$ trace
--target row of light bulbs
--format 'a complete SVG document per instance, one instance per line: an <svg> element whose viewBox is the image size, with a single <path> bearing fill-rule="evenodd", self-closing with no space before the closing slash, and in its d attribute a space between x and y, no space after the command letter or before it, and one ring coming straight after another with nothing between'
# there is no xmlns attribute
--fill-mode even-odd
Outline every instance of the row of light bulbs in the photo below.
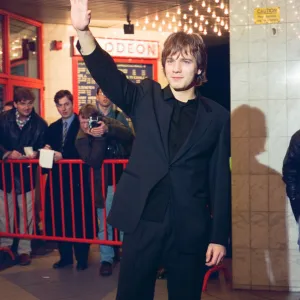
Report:
<svg viewBox="0 0 300 300"><path fill-rule="evenodd" d="M160 22L158 14L156 14L152 22L147 15L145 18L142 27L143 30L152 29L152 30L158 28L158 31L164 31L164 29L176 31L181 30L187 31L189 33L193 32L192 24L194 23L194 28L198 28L203 34L207 34L206 25L210 25L213 29L213 33L214 32L221 36L222 34L221 28L224 28L226 31L229 30L228 20L228 16L229 12L228 7L224 4L223 0L213 0L218 6L214 5L213 10L210 2L203 0L201 3L202 8L200 14L198 9L191 4L189 5L188 10L193 13L193 17L191 17L191 14L183 13L180 7L178 7L176 13L174 12L171 17L170 11L166 11L165 15ZM220 8L223 13L223 16L217 16L215 8ZM203 15L203 7L207 10L208 15ZM136 27L142 26L138 20L137 20L135 24Z"/></svg>

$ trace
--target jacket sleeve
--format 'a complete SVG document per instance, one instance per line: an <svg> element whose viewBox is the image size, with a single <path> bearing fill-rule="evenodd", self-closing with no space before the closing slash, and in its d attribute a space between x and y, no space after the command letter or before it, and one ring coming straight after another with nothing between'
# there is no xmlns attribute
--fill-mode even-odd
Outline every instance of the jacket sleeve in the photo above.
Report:
<svg viewBox="0 0 300 300"><path fill-rule="evenodd" d="M127 79L126 75L117 69L117 65L109 54L101 48L96 41L96 48L91 54L87 55L82 55L86 65L91 75L107 97L114 103L119 107L130 117L134 114L137 103L141 98L142 90L141 86L134 83ZM79 52L81 49L80 44L78 41L77 46Z"/></svg>
<svg viewBox="0 0 300 300"><path fill-rule="evenodd" d="M228 245L231 211L231 189L230 156L230 118L228 113L228 119L223 126L218 139L216 146L212 155L209 168L209 179L210 195L212 218L212 228L211 232L210 243L218 244L226 246Z"/></svg>
<svg viewBox="0 0 300 300"><path fill-rule="evenodd" d="M48 127L47 123L43 120L41 120L40 124L39 133L36 141L34 146L34 150L36 151L44 147L46 143L45 141L46 137L46 132L47 134Z"/></svg>
<svg viewBox="0 0 300 300"><path fill-rule="evenodd" d="M292 137L285 157L283 163L283 180L286 185L286 191L287 195L290 200L291 206L297 222L300 215L300 200L298 196L300 192L296 190L299 188L298 180L299 180L299 171L300 164L299 166L300 158L300 131L297 131Z"/></svg>
<svg viewBox="0 0 300 300"><path fill-rule="evenodd" d="M3 126L5 121L4 120L4 116L3 118L4 114L2 112L0 115L0 160L4 159L4 155L9 152L8 151L5 147L4 144L4 130Z"/></svg>
<svg viewBox="0 0 300 300"><path fill-rule="evenodd" d="M119 121L115 119L109 118L105 118L104 122L106 123L109 129L106 137L118 139L121 142L128 143L132 143L134 138L134 136L130 128L125 126L124 124Z"/></svg>
<svg viewBox="0 0 300 300"><path fill-rule="evenodd" d="M103 161L105 157L106 147L107 145L106 138L102 137L96 137L98 138L90 137L86 134L80 129L75 142L75 146L78 152L81 159L90 166L94 168L101 168L102 164Z"/></svg>

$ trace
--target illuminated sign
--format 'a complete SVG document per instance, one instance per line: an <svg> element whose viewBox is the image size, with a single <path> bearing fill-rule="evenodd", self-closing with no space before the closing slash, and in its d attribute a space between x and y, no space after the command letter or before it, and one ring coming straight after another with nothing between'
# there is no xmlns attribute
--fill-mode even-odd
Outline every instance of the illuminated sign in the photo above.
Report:
<svg viewBox="0 0 300 300"><path fill-rule="evenodd" d="M159 56L159 43L156 41L149 41L133 40L102 38L96 38L97 41L102 48L106 51L113 57L125 57L140 58L157 59ZM74 55L80 55L80 54L76 47L77 42L79 38L73 38L73 46L74 52L73 50Z"/></svg>

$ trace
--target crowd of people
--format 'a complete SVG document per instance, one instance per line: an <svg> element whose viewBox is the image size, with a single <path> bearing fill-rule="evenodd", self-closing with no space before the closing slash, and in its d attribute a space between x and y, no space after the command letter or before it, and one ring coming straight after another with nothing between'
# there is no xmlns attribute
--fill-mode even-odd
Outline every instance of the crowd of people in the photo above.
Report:
<svg viewBox="0 0 300 300"><path fill-rule="evenodd" d="M102 163L105 158L129 158L134 135L123 112L116 109L99 87L97 91L97 105L87 104L82 106L78 114L74 113L73 96L69 90L59 90L54 97L54 101L61 118L49 126L33 109L35 98L29 89L19 88L15 93L13 102L6 102L3 111L0 115L0 156L3 160L5 172L3 178L1 172L0 189L0 231L6 232L6 223L8 219L10 233L15 231L16 223L20 233L33 234L35 204L32 198L38 183L36 181L37 164L22 164L22 172L17 162L21 159L33 159L38 158L40 149L54 150L54 163L64 159L82 159L85 163L80 171L80 164L70 166L66 164L61 166L54 164L52 169L43 169L42 172L46 178L44 212L44 234L53 237L71 237L91 239L96 238L93 233L98 233L98 238L104 240L104 231L107 230L109 239L113 240L113 231L111 226L104 227L104 219L110 211L115 187L112 183L112 173L116 173L115 184L117 183L123 170L123 166L106 165L102 173ZM0 267L17 263L23 266L31 264L31 241L27 239L20 239L16 245L12 238L0 238ZM53 264L53 268L60 269L73 264L73 249L77 263L76 270L85 270L88 266L89 243L75 243L61 241L56 244L61 258ZM100 249L100 275L107 276L112 275L115 252L113 247L102 245ZM17 160L12 172L10 165L5 163L6 159ZM8 247L15 253L16 260L14 262L8 252L3 250ZM28 147L32 147L32 154L25 153ZM75 230L72 226L72 218L74 218ZM101 189L105 189L104 195ZM103 173L105 178L101 179Z"/></svg>

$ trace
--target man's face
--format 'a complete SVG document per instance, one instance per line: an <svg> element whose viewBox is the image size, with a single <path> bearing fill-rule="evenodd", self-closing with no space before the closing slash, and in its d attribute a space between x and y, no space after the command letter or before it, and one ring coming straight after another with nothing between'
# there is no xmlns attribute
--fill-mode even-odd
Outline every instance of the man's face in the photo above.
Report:
<svg viewBox="0 0 300 300"><path fill-rule="evenodd" d="M56 104L57 109L59 113L63 119L67 119L72 116L73 112L73 104L66 96L60 99L59 98L58 104Z"/></svg>
<svg viewBox="0 0 300 300"><path fill-rule="evenodd" d="M79 114L80 127L86 134L89 130L89 120L90 119L84 118L80 115Z"/></svg>
<svg viewBox="0 0 300 300"><path fill-rule="evenodd" d="M108 99L100 89L97 95L96 94L96 99L99 105L103 107L108 107L112 105L112 104L109 98Z"/></svg>
<svg viewBox="0 0 300 300"><path fill-rule="evenodd" d="M197 69L197 65L195 57L189 52L187 53L183 52L182 54L178 53L171 55L166 59L165 68L165 74L168 81L171 87L176 91L183 91L188 89L191 87L196 75L201 73L201 71Z"/></svg>
<svg viewBox="0 0 300 300"><path fill-rule="evenodd" d="M25 99L18 102L14 102L14 106L17 110L21 118L22 117L28 117L31 113L33 109L34 104L34 100L27 100Z"/></svg>

